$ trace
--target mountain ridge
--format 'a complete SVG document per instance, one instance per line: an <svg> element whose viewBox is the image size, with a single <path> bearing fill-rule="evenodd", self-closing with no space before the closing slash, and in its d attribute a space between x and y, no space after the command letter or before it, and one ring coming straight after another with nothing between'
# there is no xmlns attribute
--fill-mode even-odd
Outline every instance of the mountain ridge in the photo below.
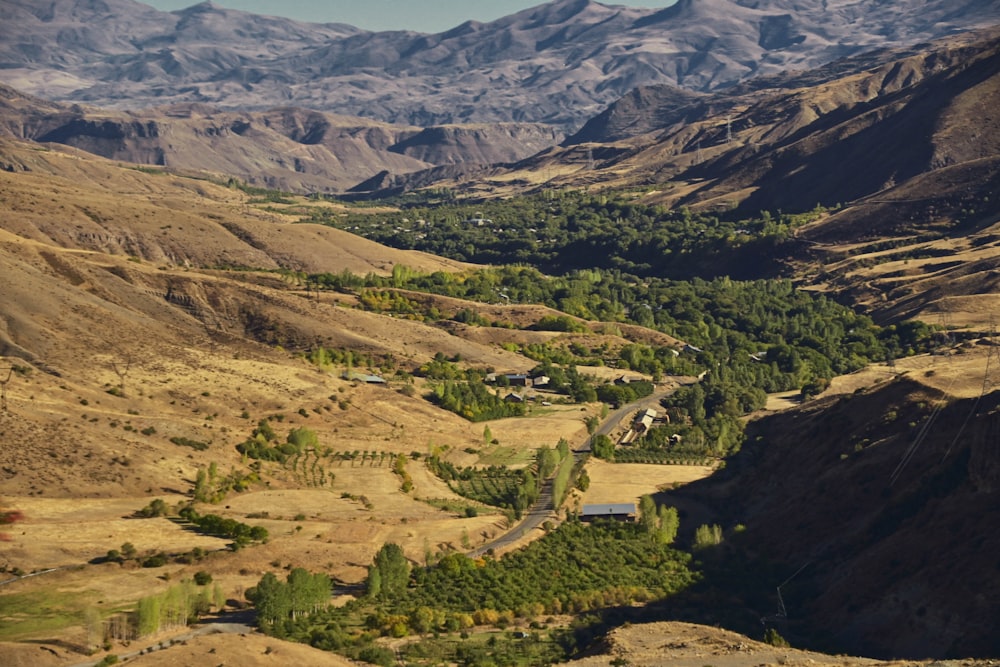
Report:
<svg viewBox="0 0 1000 667"><path fill-rule="evenodd" d="M166 14L129 0L88 3L71 1L8 0L0 35L0 79L11 86L56 101L86 102L108 107L150 107L179 102L205 102L230 108L257 109L289 105L418 126L464 122L545 122L570 131L637 86L665 83L700 92L722 89L751 78L791 69L802 70L862 51L917 42L1000 20L998 4L967 2L958 7L942 0L914 0L888 5L871 0L855 3L834 3L817 0L684 0L664 10L649 10L577 0L557 0L486 23L468 22L433 36L410 31L369 32L341 24L312 24L230 10L206 3Z"/></svg>
<svg viewBox="0 0 1000 667"><path fill-rule="evenodd" d="M0 85L0 133L14 138L72 146L110 159L163 167L204 171L224 177L235 177L257 186L289 191L344 192L382 171L401 173L425 171L438 166L456 166L451 172L454 176L483 164L514 162L556 143L562 136L551 126L523 123L440 126L425 128L395 125L290 107L254 112L223 111L204 104L180 104L153 110L125 112L46 102Z"/></svg>

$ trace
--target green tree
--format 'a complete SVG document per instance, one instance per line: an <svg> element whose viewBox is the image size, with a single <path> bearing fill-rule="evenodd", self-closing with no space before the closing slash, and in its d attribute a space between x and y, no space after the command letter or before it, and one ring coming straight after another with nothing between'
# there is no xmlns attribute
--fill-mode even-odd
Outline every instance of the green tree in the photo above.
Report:
<svg viewBox="0 0 1000 667"><path fill-rule="evenodd" d="M256 607L259 619L266 624L273 624L288 618L292 608L289 588L284 584L272 573L268 572L261 579L255 587L247 591L247 597Z"/></svg>
<svg viewBox="0 0 1000 667"><path fill-rule="evenodd" d="M194 500L201 502L207 502L209 499L211 491L207 471L203 468L199 468L196 475L196 479L193 494Z"/></svg>
<svg viewBox="0 0 1000 667"><path fill-rule="evenodd" d="M536 455L536 463L538 474L538 479L543 480L548 479L553 473L558 465L560 458L557 451L544 446L537 450Z"/></svg>
<svg viewBox="0 0 1000 667"><path fill-rule="evenodd" d="M425 634L431 632L435 627L435 619L436 615L434 610L426 606L419 606L410 616L410 623L412 628L417 632L421 634Z"/></svg>
<svg viewBox="0 0 1000 667"><path fill-rule="evenodd" d="M657 507L655 501L651 495L647 494L640 497L639 510L639 518L640 524L645 532L654 537L659 526L659 518L657 512Z"/></svg>
<svg viewBox="0 0 1000 667"><path fill-rule="evenodd" d="M701 550L709 547L718 545L722 543L723 537L721 526L714 524L711 525L703 524L696 529L694 544L695 550Z"/></svg>
<svg viewBox="0 0 1000 667"><path fill-rule="evenodd" d="M137 516L144 518L149 518L166 516L169 512L169 508L167 504L163 499L158 498L151 501L147 506L136 512Z"/></svg>
<svg viewBox="0 0 1000 667"><path fill-rule="evenodd" d="M615 446L611 438L603 434L599 434L592 437L591 448L594 456L609 461L614 459Z"/></svg>
<svg viewBox="0 0 1000 667"><path fill-rule="evenodd" d="M155 633L160 629L162 620L161 615L161 596L155 595L140 599L137 610L137 630L140 637L148 636Z"/></svg>
<svg viewBox="0 0 1000 667"><path fill-rule="evenodd" d="M784 648L790 648L790 643L778 633L776 629L772 628L769 628L765 631L763 641L772 646Z"/></svg>
<svg viewBox="0 0 1000 667"><path fill-rule="evenodd" d="M294 568L287 577L287 585L290 604L290 613L293 618L300 615L307 614L326 605L330 597L331 583L328 575L322 573L312 574L303 568Z"/></svg>
<svg viewBox="0 0 1000 667"><path fill-rule="evenodd" d="M676 507L661 506L659 510L659 526L657 532L657 539L660 544L671 544L675 541L679 526L679 516Z"/></svg>
<svg viewBox="0 0 1000 667"><path fill-rule="evenodd" d="M124 559L129 560L135 558L138 552L135 546L130 542L126 542L121 545L120 550L121 555Z"/></svg>
<svg viewBox="0 0 1000 667"><path fill-rule="evenodd" d="M405 556L401 547L394 543L385 543L375 557L373 563L369 568L369 574L367 582L368 595L377 599L389 600L403 593L409 584L410 565Z"/></svg>
<svg viewBox="0 0 1000 667"><path fill-rule="evenodd" d="M294 449L296 453L302 453L308 449L315 449L318 445L318 435L313 431L305 427L292 429L287 436L287 441Z"/></svg>
<svg viewBox="0 0 1000 667"><path fill-rule="evenodd" d="M558 441L556 449L559 455L560 459L564 459L570 455L570 446L568 441L564 438L560 438L560 440Z"/></svg>

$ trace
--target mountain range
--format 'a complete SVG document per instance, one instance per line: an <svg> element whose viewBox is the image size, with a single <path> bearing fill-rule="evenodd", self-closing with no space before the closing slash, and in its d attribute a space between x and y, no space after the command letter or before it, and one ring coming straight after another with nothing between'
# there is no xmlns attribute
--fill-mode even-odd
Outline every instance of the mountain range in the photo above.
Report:
<svg viewBox="0 0 1000 667"><path fill-rule="evenodd" d="M637 86L667 83L690 91L720 90L749 79L788 70L802 70L865 51L914 43L1000 21L1000 6L997 2L925 0L682 0L667 9L655 10L602 4L591 0L557 0L487 23L467 22L434 36L410 31L370 32L339 24L311 24L229 10L206 2L168 14L131 0L5 0L0 5L0 81L45 99L131 109L194 102L247 111L292 106L415 126L476 122L544 122L570 132Z"/></svg>
<svg viewBox="0 0 1000 667"><path fill-rule="evenodd" d="M438 177L455 176L475 165L515 162L547 147L563 138L555 127L537 123L509 123L452 125L421 128L289 107L258 111L225 111L202 104L179 104L152 110L129 112L48 102L0 85L0 133L17 139L63 144L114 160L210 173L221 179L236 177L254 185L287 191L343 192L381 172L403 173L424 172L439 167Z"/></svg>

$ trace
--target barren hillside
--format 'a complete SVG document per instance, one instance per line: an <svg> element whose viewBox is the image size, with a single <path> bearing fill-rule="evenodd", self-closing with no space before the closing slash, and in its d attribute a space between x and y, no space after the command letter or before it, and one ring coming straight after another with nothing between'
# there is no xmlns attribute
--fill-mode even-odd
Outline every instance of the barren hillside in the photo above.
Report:
<svg viewBox="0 0 1000 667"><path fill-rule="evenodd" d="M131 0L84 3L68 1L6 0L0 16L0 56L5 64L0 80L47 99L129 108L158 106L166 103L203 102L246 110L288 105L420 126L473 122L545 122L570 131L639 85L669 84L693 90L720 90L747 79L788 70L804 70L855 53L912 43L995 22L1000 16L995 2L929 0L838 2L814 0L684 0L664 9L648 9L580 0L554 0L487 23L457 19L454 28L432 36L409 31L369 32L339 24L311 24L235 11L205 2L174 12L158 12Z"/></svg>
<svg viewBox="0 0 1000 667"><path fill-rule="evenodd" d="M158 167L204 172L224 181L234 177L257 186L296 192L344 192L381 172L400 174L424 171L436 166L452 166L456 173L481 165L517 161L558 142L562 135L552 127L529 123L441 126L424 129L289 107L276 108L265 111L225 111L203 104L183 104L129 112L53 104L0 86L0 135L26 140L67 145L110 159Z"/></svg>
<svg viewBox="0 0 1000 667"><path fill-rule="evenodd" d="M992 600L982 594L982 583L993 579L996 536L984 528L996 520L997 459L996 455L997 383L993 343L959 348L955 357L914 358L892 368L873 369L866 383L845 387L791 411L763 417L750 424L747 444L721 475L686 488L681 495L713 504L731 527L741 523L745 528L726 537L732 544L719 547L765 577L755 607L747 611L783 625L782 634L795 645L806 640L813 646L846 646L864 655L886 657L896 655L990 656L1000 650L992 626L965 618L992 618ZM730 500L736 492L743 500L736 506Z"/></svg>

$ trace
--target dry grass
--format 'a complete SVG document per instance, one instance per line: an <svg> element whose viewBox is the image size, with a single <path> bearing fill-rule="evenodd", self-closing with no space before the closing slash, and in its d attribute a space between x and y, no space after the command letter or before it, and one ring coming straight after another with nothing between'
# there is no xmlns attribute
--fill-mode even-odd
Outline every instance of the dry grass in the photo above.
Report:
<svg viewBox="0 0 1000 667"><path fill-rule="evenodd" d="M192 532L166 519L137 519L130 516L149 502L145 498L95 499L46 499L27 497L6 497L5 502L22 510L26 518L11 533L12 540L5 545L0 561L36 570L77 565L102 557L110 550L117 549L125 542L131 542L140 553L164 551L175 553L189 551L197 547L210 551L225 548L226 541ZM163 496L169 504L186 498Z"/></svg>
<svg viewBox="0 0 1000 667"><path fill-rule="evenodd" d="M789 648L777 648L722 629L677 622L659 622L624 626L611 631L608 650L602 655L575 660L564 664L574 667L595 667L607 665L610 656L617 657L636 667L658 667L662 665L681 667L703 667L708 664L717 667L758 667L762 665L782 665L788 667L808 667L819 665L850 667L898 666L920 664L912 662L887 662L847 656L835 656Z"/></svg>
<svg viewBox="0 0 1000 667"><path fill-rule="evenodd" d="M197 637L163 651L156 651L130 660L128 664L140 667L184 667L194 665L238 665L242 667L272 667L276 665L306 665L318 667L351 667L358 664L339 655L302 644L280 641L259 634L239 635L224 635L216 634Z"/></svg>
<svg viewBox="0 0 1000 667"><path fill-rule="evenodd" d="M580 504L596 504L633 502L637 503L642 496L669 489L707 477L712 474L714 468L710 466L658 465L646 464L616 464L592 458L588 461L586 469L591 481L590 487L580 498Z"/></svg>

